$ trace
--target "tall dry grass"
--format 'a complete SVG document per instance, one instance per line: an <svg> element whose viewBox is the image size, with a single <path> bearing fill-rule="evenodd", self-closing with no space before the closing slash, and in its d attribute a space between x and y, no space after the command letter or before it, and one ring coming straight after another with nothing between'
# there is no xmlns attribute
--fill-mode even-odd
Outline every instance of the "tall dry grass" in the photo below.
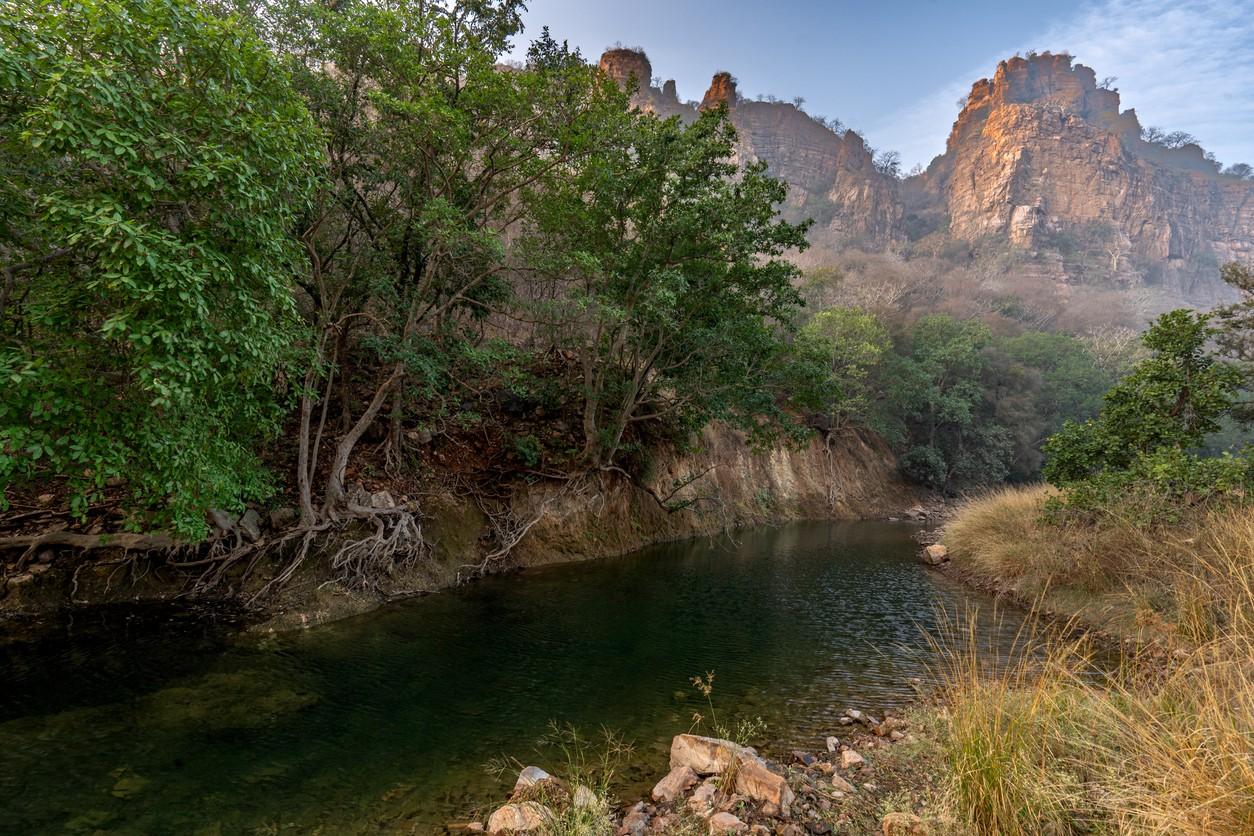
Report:
<svg viewBox="0 0 1254 836"><path fill-rule="evenodd" d="M997 659L980 646L974 630L952 629L941 638L938 671L946 702L941 746L952 770L947 794L956 817L975 832L989 834L1097 832L1171 834L1254 834L1254 506L1203 511L1182 526L1142 530L1114 513L1095 530L1060 529L1043 522L1039 510L1045 493L1033 489L1006 491L968 505L947 529L946 543L971 570L1010 579L1025 589L1048 590L1066 582L1088 584L1135 611L1152 601L1173 642L1168 652L1157 647L1103 660L1069 630L1040 629L1030 635L1013 659Z"/></svg>

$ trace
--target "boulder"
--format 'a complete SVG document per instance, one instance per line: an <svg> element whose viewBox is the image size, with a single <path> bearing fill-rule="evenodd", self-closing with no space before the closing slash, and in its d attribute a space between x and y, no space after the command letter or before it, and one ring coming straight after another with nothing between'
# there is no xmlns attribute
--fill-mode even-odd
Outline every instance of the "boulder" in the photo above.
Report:
<svg viewBox="0 0 1254 836"><path fill-rule="evenodd" d="M916 815L904 812L891 812L882 818L881 827L883 836L926 836L930 831L926 824Z"/></svg>
<svg viewBox="0 0 1254 836"><path fill-rule="evenodd" d="M540 831L552 817L551 810L536 802L523 802L506 804L494 812L487 822L487 833Z"/></svg>
<svg viewBox="0 0 1254 836"><path fill-rule="evenodd" d="M254 509L250 508L245 511L237 523L238 528L249 541L255 543L261 539L261 519L259 513Z"/></svg>
<svg viewBox="0 0 1254 836"><path fill-rule="evenodd" d="M270 511L269 518L270 524L272 528L278 531L282 531L295 522L299 517L298 511L291 507L280 507Z"/></svg>
<svg viewBox="0 0 1254 836"><path fill-rule="evenodd" d="M841 752L840 765L842 769L847 769L865 764L865 759L856 751L852 749L847 749Z"/></svg>
<svg viewBox="0 0 1254 836"><path fill-rule="evenodd" d="M694 770L687 765L680 765L672 768L669 773L656 784L651 794L654 801L660 803L668 803L677 799L697 782L698 777Z"/></svg>
<svg viewBox="0 0 1254 836"><path fill-rule="evenodd" d="M786 813L794 799L794 794L784 777L769 770L763 761L756 758L743 757L735 775L735 792L748 796L756 801L774 805Z"/></svg>
<svg viewBox="0 0 1254 836"><path fill-rule="evenodd" d="M734 815L728 812L719 812L710 817L708 823L711 836L716 834L741 833L748 829L746 824Z"/></svg>
<svg viewBox="0 0 1254 836"><path fill-rule="evenodd" d="M680 734L673 738L670 753L670 767L686 766L699 775L720 774L737 760L744 753L756 758L753 750L727 740L688 734Z"/></svg>
<svg viewBox="0 0 1254 836"><path fill-rule="evenodd" d="M838 774L833 774L831 782L834 789L840 792L848 794L854 793L855 789L854 785Z"/></svg>
<svg viewBox="0 0 1254 836"><path fill-rule="evenodd" d="M826 739L826 748L829 753L833 753L837 751L839 746L839 740L834 736L828 736Z"/></svg>
<svg viewBox="0 0 1254 836"><path fill-rule="evenodd" d="M370 507L374 509L385 510L393 509L397 507L395 500L388 490L381 490L370 494Z"/></svg>
<svg viewBox="0 0 1254 836"><path fill-rule="evenodd" d="M713 807L715 797L718 789L712 779L697 788L687 802L688 808L695 813L702 816L709 814Z"/></svg>
<svg viewBox="0 0 1254 836"><path fill-rule="evenodd" d="M783 777L771 772L753 749L725 740L681 733L673 738L670 759L673 775L677 768L686 767L698 775L721 774L735 764L735 791L751 798L755 801L775 804L786 812L793 799L793 794Z"/></svg>
<svg viewBox="0 0 1254 836"><path fill-rule="evenodd" d="M949 560L947 547L941 544L932 544L924 548L921 556L923 561L929 565L940 565Z"/></svg>

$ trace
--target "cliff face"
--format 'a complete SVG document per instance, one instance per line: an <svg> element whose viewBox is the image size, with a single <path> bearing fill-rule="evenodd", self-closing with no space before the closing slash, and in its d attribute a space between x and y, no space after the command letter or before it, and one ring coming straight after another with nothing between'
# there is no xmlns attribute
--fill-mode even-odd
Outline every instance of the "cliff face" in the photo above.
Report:
<svg viewBox="0 0 1254 836"><path fill-rule="evenodd" d="M976 82L952 130L945 153L934 160L923 180L947 215L950 235L971 241L991 236L1024 251L1083 246L1098 259L1103 279L1127 286L1155 288L1171 302L1212 305L1225 290L1216 275L1219 262L1254 256L1254 184L1219 174L1195 144L1172 150L1142 140L1140 124L1133 110L1120 111L1119 93L1098 87L1094 71L1064 56L1044 55L1002 61L993 77ZM1064 283L1078 278L1059 266L1055 278Z"/></svg>
<svg viewBox="0 0 1254 836"><path fill-rule="evenodd" d="M744 100L738 94L735 80L728 72L716 72L700 103L680 102L673 79L659 87L651 86L652 66L644 53L616 48L603 54L598 67L626 90L633 76L639 83L633 87L632 105L665 118L676 115L688 122L696 118L700 110L725 105L739 136L737 155L742 160L764 160L772 174L789 184L790 191L784 213L795 219L806 217L816 220L816 233L840 240L854 240L882 247L900 237L902 208L897 181L876 171L871 154L860 136L851 131L838 134L789 103Z"/></svg>
<svg viewBox="0 0 1254 836"><path fill-rule="evenodd" d="M1001 62L992 78L977 80L951 131L946 148L924 174L901 181L879 173L862 138L852 131L836 133L789 103L742 100L730 73L718 72L699 103L679 101L674 80L651 86L652 68L643 52L617 49L603 54L599 67L624 87L635 77L632 103L645 111L692 120L701 109L725 104L740 137L737 153L742 160L765 159L771 172L791 186L784 214L792 219L812 218L819 261L847 245L898 250L908 257L910 242L926 235L977 243L976 252L1012 251L1015 274L1023 280L1134 289L1143 314L1182 304L1210 306L1227 296L1227 288L1218 278L1218 265L1233 259L1254 259L1254 182L1221 175L1196 144L1173 149L1141 140L1141 126L1133 109L1121 111L1119 93L1098 85L1094 71L1064 55L1043 54Z"/></svg>

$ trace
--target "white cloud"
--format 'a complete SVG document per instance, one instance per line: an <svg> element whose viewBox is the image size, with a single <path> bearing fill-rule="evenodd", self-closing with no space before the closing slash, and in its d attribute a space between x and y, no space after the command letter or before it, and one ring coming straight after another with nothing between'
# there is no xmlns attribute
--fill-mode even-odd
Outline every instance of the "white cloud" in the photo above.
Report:
<svg viewBox="0 0 1254 836"><path fill-rule="evenodd" d="M1030 43L1010 45L962 79L956 79L886 118L867 132L876 146L900 149L907 166L926 162L944 149L944 143L957 112L956 100L968 92L973 81L992 74L998 60L1029 49L1071 52L1079 62L1092 67L1099 78L1116 76L1124 108L1135 107L1142 124L1192 133L1223 162L1254 161L1254 0L1106 0L1084 7L1076 15L1033 37Z"/></svg>

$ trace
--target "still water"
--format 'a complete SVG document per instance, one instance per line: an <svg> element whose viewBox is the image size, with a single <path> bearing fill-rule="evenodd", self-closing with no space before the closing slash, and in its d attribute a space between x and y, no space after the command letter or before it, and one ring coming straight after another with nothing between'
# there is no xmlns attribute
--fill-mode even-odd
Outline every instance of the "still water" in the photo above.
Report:
<svg viewBox="0 0 1254 836"><path fill-rule="evenodd" d="M488 773L487 763L504 755L537 762L534 743L554 720L595 734L604 725L634 741L641 766L624 777L624 793L647 785L664 772L667 741L705 707L688 682L697 673L716 671L714 701L724 717L761 716L768 724L766 751L820 747L846 706L878 710L908 701L913 677L925 677L929 655L922 631L935 628L938 611L982 609L981 626L995 645L1009 645L1019 624L1014 614L993 615L989 600L948 583L916 562L912 528L902 523L803 523L654 547L625 558L547 568L483 581L460 590L399 603L364 616L292 635L232 637L224 628L127 613L85 615L38 643L0 643L0 833L429 833L441 822L490 808L512 782Z"/></svg>

